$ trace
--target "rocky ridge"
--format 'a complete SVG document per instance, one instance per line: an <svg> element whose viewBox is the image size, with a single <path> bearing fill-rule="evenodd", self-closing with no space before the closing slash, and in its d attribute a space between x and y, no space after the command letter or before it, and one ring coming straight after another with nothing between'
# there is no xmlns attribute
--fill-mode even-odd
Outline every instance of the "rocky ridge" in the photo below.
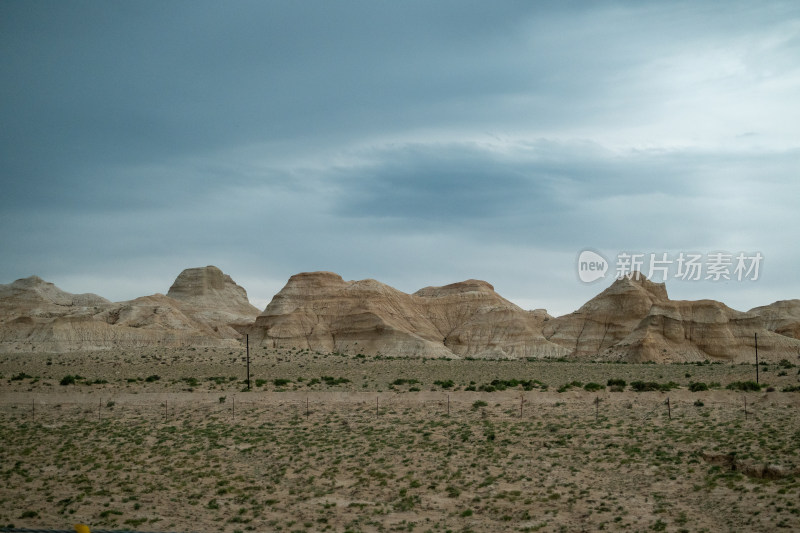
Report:
<svg viewBox="0 0 800 533"><path fill-rule="evenodd" d="M752 363L757 336L760 360L800 359L800 300L787 300L741 312L713 300L682 301L669 299L665 285L654 283L637 274L619 279L574 312L554 319L544 310L527 311L501 297L488 282L473 279L438 287L425 287L410 295L373 279L348 281L333 272L310 272L293 275L261 313L248 302L246 291L215 266L183 270L167 292L115 303L93 294L72 295L35 276L0 286L0 351L62 351L116 348L130 346L238 346L246 333L252 344L272 348L400 357L488 358L496 359L547 358L641 362L723 361Z"/></svg>
<svg viewBox="0 0 800 533"><path fill-rule="evenodd" d="M175 297L158 294L115 303L94 294L72 295L35 276L19 280L7 285L0 285L0 352L55 352L151 346L238 346L241 335L233 326L253 321L259 310L248 303L245 291L215 267L183 271L173 286ZM193 286L187 279L209 278L210 284Z"/></svg>

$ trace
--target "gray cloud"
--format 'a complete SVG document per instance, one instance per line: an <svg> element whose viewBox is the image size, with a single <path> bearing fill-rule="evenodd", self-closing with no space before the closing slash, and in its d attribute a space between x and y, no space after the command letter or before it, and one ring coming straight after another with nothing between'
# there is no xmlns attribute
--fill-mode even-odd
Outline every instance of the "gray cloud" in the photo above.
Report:
<svg viewBox="0 0 800 533"><path fill-rule="evenodd" d="M485 277L511 298L566 313L599 289L577 285L572 270L576 252L587 245L611 254L622 250L761 249L772 267L757 287L675 286L683 297L704 296L760 304L775 296L794 297L800 290L792 275L799 256L786 243L798 221L794 206L798 157L800 14L796 2L679 2L671 3L567 2L437 3L311 2L72 2L37 1L0 3L0 56L5 72L0 88L0 251L0 283L36 273L79 293L95 288L78 285L95 279L116 300L165 289L181 268L213 263L268 290L299 270L336 269L349 278L374 277L408 290L467 277ZM261 302L272 295L250 293Z"/></svg>

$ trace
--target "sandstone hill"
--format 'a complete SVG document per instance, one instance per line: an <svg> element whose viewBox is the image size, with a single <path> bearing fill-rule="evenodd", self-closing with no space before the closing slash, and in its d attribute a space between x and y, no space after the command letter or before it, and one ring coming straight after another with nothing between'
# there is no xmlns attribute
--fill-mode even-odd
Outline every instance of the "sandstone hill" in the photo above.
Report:
<svg viewBox="0 0 800 533"><path fill-rule="evenodd" d="M184 269L167 292L167 296L179 302L178 307L188 316L226 338L236 338L241 336L235 328L249 325L260 313L259 309L249 303L245 289L234 282L229 275L224 274L220 269L214 266Z"/></svg>
<svg viewBox="0 0 800 533"><path fill-rule="evenodd" d="M346 281L331 271L294 274L261 314L248 301L246 291L215 266L183 270L167 292L115 303L93 294L70 294L35 276L0 286L0 352L63 351L149 346L237 346L247 333L252 343L266 347L385 356L469 358L550 358L642 362L718 361L753 362L757 335L759 358L765 361L800 359L800 300L780 301L742 313L714 300L681 301L669 299L665 285L651 282L641 275L620 278L573 313L555 318L543 310L526 311L499 295L487 281L468 280L439 287L426 287L410 295L374 280Z"/></svg>
<svg viewBox="0 0 800 533"><path fill-rule="evenodd" d="M271 347L293 347L323 352L381 354L389 356L468 357L536 357L565 355L568 351L544 339L541 333L541 324L550 317L544 312L528 312L499 296L489 283L471 280L442 287L427 287L413 294L407 294L374 280L344 281L339 275L329 272L314 272L294 275L247 331L254 342Z"/></svg>
<svg viewBox="0 0 800 533"><path fill-rule="evenodd" d="M54 352L146 346L216 346L237 345L241 336L232 326L253 321L259 311L248 304L244 290L214 267L184 271L173 286L177 298L160 294L115 303L94 294L72 295L35 276L19 280L7 285L0 285L0 352ZM208 283L194 286L188 280L207 278Z"/></svg>
<svg viewBox="0 0 800 533"><path fill-rule="evenodd" d="M664 284L655 284L640 274L617 279L611 286L573 313L552 320L544 327L544 337L570 349L570 357L641 362L725 361L732 362L754 362L757 334L760 360L796 359L800 351L800 341L797 336L800 313L800 306L789 302L781 302L746 312L735 311L722 303L713 300L681 301L669 300Z"/></svg>

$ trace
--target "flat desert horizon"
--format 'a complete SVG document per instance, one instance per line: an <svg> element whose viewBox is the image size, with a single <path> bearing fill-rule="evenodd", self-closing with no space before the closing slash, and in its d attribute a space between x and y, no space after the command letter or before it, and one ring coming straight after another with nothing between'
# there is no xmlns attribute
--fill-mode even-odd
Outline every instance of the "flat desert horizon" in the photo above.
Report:
<svg viewBox="0 0 800 533"><path fill-rule="evenodd" d="M755 379L754 364L631 364L555 361L497 361L363 357L292 350L250 350L250 391L246 390L246 351L214 348L177 350L159 349L56 354L0 354L0 421L3 446L0 524L8 527L66 529L79 522L94 528L145 531L599 531L767 531L799 529L800 395L797 390L797 365L766 363L759 367L759 390L737 390Z"/></svg>

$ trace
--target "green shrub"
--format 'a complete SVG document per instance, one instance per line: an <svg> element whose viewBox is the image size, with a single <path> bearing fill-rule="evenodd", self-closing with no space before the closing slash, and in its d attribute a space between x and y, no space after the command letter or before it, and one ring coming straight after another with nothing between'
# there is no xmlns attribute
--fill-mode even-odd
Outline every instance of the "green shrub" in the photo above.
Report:
<svg viewBox="0 0 800 533"><path fill-rule="evenodd" d="M631 386L632 390L639 392L653 391L657 391L661 390L661 385L656 382L632 381Z"/></svg>
<svg viewBox="0 0 800 533"><path fill-rule="evenodd" d="M560 393L565 392L571 388L575 387L579 388L583 388L583 383L579 381L574 381L570 382L563 385L556 391Z"/></svg>
<svg viewBox="0 0 800 533"><path fill-rule="evenodd" d="M709 388L707 384L703 382L690 382L689 386L689 390L693 392L704 391L709 390Z"/></svg>
<svg viewBox="0 0 800 533"><path fill-rule="evenodd" d="M350 380L342 377L336 378L328 376L322 376L322 381L324 381L327 386L333 386L342 384L350 382Z"/></svg>
<svg viewBox="0 0 800 533"><path fill-rule="evenodd" d="M283 387L291 383L291 380L283 378L277 378L273 380L273 382L274 386L279 387Z"/></svg>
<svg viewBox="0 0 800 533"><path fill-rule="evenodd" d="M20 381L26 379L34 377L29 375L23 372L21 372L16 375L10 378L12 382L13 381Z"/></svg>
<svg viewBox="0 0 800 533"><path fill-rule="evenodd" d="M753 381L737 381L731 383L726 386L726 389L732 390L749 391L760 391L761 387L759 384Z"/></svg>
<svg viewBox="0 0 800 533"><path fill-rule="evenodd" d="M442 388L451 388L455 385L454 384L453 380L440 380L434 381L434 385L440 386Z"/></svg>
<svg viewBox="0 0 800 533"><path fill-rule="evenodd" d="M488 406L487 402L480 400L476 400L472 405L472 410L476 410L480 408Z"/></svg>
<svg viewBox="0 0 800 533"><path fill-rule="evenodd" d="M392 385L397 386L399 386L407 384L411 385L421 383L416 379L398 378L398 379L393 380Z"/></svg>
<svg viewBox="0 0 800 533"><path fill-rule="evenodd" d="M161 379L159 375L149 375L145 380L145 381L150 383L153 382L157 381Z"/></svg>
<svg viewBox="0 0 800 533"><path fill-rule="evenodd" d="M607 381L607 385L610 387L625 387L627 384L625 380L623 379L616 378L612 378Z"/></svg>
<svg viewBox="0 0 800 533"><path fill-rule="evenodd" d="M591 383L588 383L584 386L584 390L592 392L602 390L606 389L604 388L606 387L602 385L594 382L589 382Z"/></svg>
<svg viewBox="0 0 800 533"><path fill-rule="evenodd" d="M65 375L60 381L60 385L64 386L76 384L76 376L70 375Z"/></svg>

